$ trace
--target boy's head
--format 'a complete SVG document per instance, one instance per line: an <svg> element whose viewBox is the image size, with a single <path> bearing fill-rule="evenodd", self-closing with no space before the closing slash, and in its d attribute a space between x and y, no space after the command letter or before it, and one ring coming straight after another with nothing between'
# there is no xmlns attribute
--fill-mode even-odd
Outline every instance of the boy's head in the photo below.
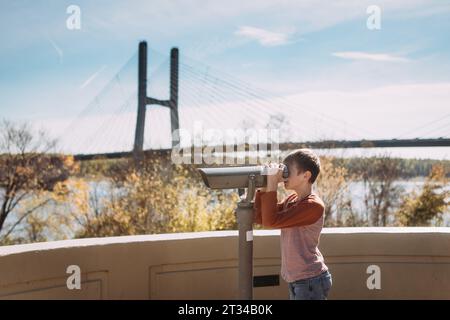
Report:
<svg viewBox="0 0 450 320"><path fill-rule="evenodd" d="M301 187L307 184L313 184L320 172L320 162L319 158L312 150L308 149L297 149L286 156L283 162L289 169L289 177L285 180L284 185L286 189L296 189Z"/></svg>

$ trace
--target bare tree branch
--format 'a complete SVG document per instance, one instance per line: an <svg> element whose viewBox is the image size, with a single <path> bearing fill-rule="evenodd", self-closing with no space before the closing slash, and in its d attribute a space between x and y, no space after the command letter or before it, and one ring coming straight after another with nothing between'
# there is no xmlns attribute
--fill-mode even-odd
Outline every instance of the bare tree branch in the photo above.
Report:
<svg viewBox="0 0 450 320"><path fill-rule="evenodd" d="M26 211L12 226L9 230L3 237L3 239L6 239L12 232L25 218L31 214L36 210L44 206L51 201L51 199L47 199L38 205Z"/></svg>

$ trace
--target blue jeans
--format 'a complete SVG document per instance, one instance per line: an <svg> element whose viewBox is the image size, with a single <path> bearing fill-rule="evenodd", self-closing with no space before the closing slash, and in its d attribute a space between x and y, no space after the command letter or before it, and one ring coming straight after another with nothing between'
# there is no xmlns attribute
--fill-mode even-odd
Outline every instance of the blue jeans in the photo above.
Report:
<svg viewBox="0 0 450 320"><path fill-rule="evenodd" d="M289 290L290 300L326 300L330 289L332 285L332 279L331 275L328 270L315 277L295 281L295 282L288 283Z"/></svg>

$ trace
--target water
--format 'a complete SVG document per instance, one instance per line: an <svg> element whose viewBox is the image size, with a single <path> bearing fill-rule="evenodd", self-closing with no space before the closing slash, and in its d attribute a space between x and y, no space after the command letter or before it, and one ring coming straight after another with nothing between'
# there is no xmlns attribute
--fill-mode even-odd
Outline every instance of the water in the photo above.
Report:
<svg viewBox="0 0 450 320"><path fill-rule="evenodd" d="M366 192L365 187L363 181L351 181L348 186L349 192L349 196L352 202L352 205L356 212L361 214L366 212L364 201L364 196ZM394 182L394 186L398 187L403 190L405 196L410 195L414 190L418 195L422 189L425 182L425 178L415 178L408 180L398 180ZM448 209L444 216L444 221L443 219L444 226L450 226L450 213ZM445 190L450 192L450 185L446 185Z"/></svg>
<svg viewBox="0 0 450 320"><path fill-rule="evenodd" d="M319 155L325 155L345 158L360 157L385 156L393 158L416 159L425 159L446 160L450 160L450 147L393 147L391 148L354 148L320 149L315 149Z"/></svg>
<svg viewBox="0 0 450 320"><path fill-rule="evenodd" d="M324 149L314 149L314 152L321 156L326 156L340 158L356 158L379 157L383 157L409 159L421 159L444 160L450 160L450 147L394 147L390 148L346 148ZM222 152L218 151L214 153L214 157L218 157L221 164L245 164L245 157L249 157L251 159L249 164L255 165L260 163L259 161L265 162L265 157L267 157L267 152L263 151L252 151L254 150L227 152L225 146ZM281 161L291 150L285 151L275 150L271 152L272 161ZM225 161L228 159L233 159L232 163ZM210 154L203 154L204 158ZM180 152L181 157L184 153Z"/></svg>

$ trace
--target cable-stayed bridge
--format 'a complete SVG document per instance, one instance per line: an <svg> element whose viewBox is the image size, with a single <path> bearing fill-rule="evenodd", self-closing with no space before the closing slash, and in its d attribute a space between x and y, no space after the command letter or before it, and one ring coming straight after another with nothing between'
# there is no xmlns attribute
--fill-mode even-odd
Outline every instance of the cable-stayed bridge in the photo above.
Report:
<svg viewBox="0 0 450 320"><path fill-rule="evenodd" d="M279 96L258 88L231 75L183 55L175 48L167 55L147 47L147 43L141 42L139 48L114 76L64 131L59 138L67 148L65 152L75 154L77 159L89 159L100 156L108 158L125 157L146 150L168 151L178 142L171 133L177 129L195 134L198 127L218 133L230 130L278 130L279 150L288 150L300 147L322 148L397 147L450 147L450 113L437 118L389 139L376 139L376 134L362 125L356 125L348 121L331 116L303 103L292 96ZM181 140L181 146L192 146L192 140ZM214 138L221 134L216 134L208 143L214 145ZM219 139L216 145L222 145Z"/></svg>

